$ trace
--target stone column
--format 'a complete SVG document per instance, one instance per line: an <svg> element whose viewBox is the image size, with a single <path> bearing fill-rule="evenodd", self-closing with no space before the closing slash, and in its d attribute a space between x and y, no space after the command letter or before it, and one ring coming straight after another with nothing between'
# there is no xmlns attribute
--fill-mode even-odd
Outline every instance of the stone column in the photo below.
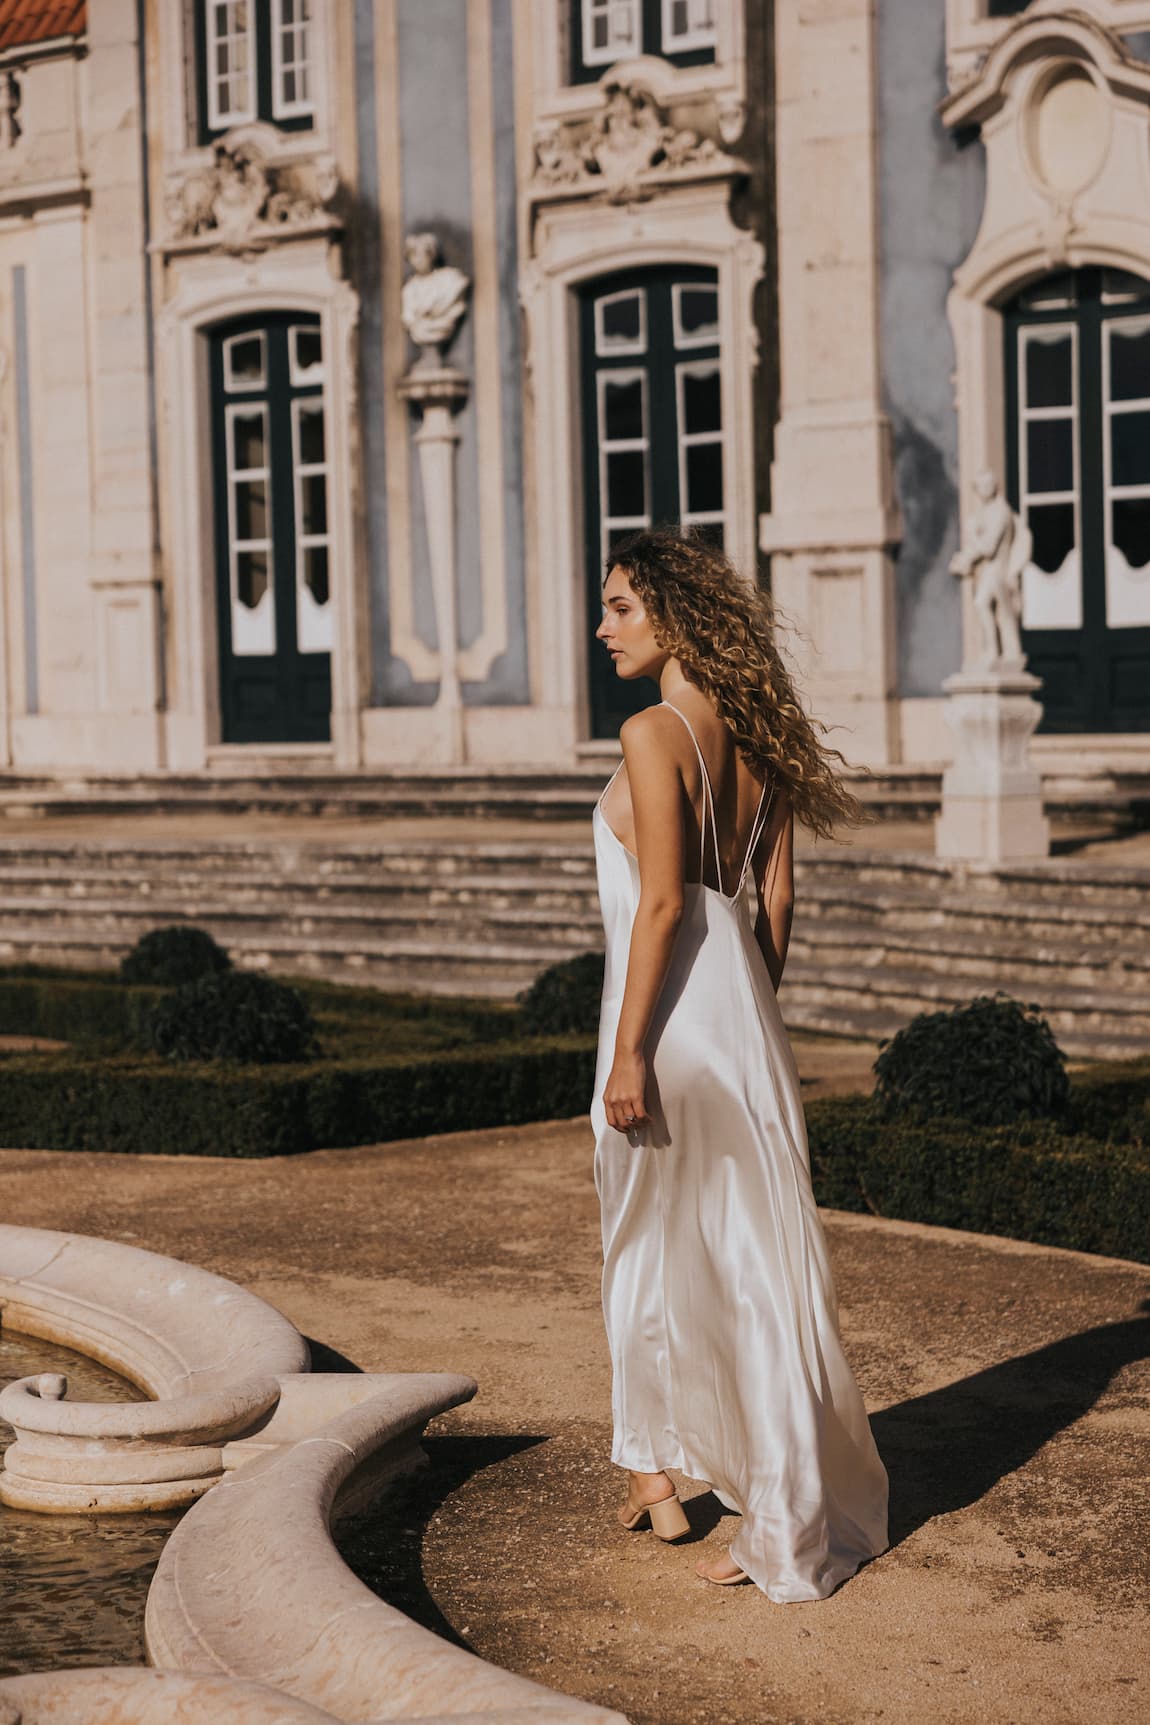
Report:
<svg viewBox="0 0 1150 1725"><path fill-rule="evenodd" d="M466 758L466 742L459 672L456 588L456 505L455 454L460 435L454 418L466 401L469 383L465 375L451 367L427 368L418 363L398 384L401 397L421 410L421 423L415 434L419 455L436 622L440 676L436 707L443 719L442 738L448 761L462 763Z"/></svg>

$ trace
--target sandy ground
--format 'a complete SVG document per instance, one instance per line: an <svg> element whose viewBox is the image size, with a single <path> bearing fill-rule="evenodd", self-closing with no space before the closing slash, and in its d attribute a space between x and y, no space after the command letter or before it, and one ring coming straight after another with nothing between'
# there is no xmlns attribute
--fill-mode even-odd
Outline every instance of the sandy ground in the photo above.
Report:
<svg viewBox="0 0 1150 1725"><path fill-rule="evenodd" d="M480 1383L478 1399L429 1428L430 1467L371 1519L344 1528L340 1542L361 1573L416 1617L505 1666L620 1709L637 1725L805 1725L883 1720L884 1725L1118 1724L1150 1718L1146 1483L1150 1442L1150 1268L863 1217L826 1215L846 1341L892 1481L892 1548L823 1602L778 1607L752 1587L712 1589L692 1574L697 1554L727 1545L735 1524L706 1490L682 1480L694 1533L678 1547L620 1530L612 1516L623 1478L609 1463L609 1371L599 1305L599 1223L585 1119L255 1163L0 1150L0 1215L13 1222L90 1231L170 1253L232 1277L275 1303L317 1343L318 1365L470 1372ZM858 1087L874 1050L798 1042L800 1065L819 1087Z"/></svg>

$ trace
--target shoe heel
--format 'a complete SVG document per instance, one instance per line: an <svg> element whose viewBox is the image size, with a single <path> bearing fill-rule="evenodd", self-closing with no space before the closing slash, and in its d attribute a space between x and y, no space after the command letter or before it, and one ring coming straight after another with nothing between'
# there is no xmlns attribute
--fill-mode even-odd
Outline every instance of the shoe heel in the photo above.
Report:
<svg viewBox="0 0 1150 1725"><path fill-rule="evenodd" d="M652 1531L661 1539L671 1541L678 1539L690 1531L690 1526L677 1495L648 1506Z"/></svg>

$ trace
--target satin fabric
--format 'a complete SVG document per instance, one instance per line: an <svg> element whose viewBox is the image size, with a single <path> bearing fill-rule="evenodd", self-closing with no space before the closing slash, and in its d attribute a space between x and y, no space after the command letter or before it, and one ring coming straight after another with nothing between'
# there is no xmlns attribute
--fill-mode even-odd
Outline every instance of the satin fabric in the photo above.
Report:
<svg viewBox="0 0 1150 1725"><path fill-rule="evenodd" d="M604 1256L602 1299L612 1365L613 1462L640 1472L674 1468L709 1485L726 1507L743 1516L730 1553L769 1599L781 1603L823 1599L863 1562L887 1548L887 1480L861 1396L841 1346L835 1290L812 1188L798 1073L766 963L755 939L750 894L687 882L684 914L646 1044L650 1125L622 1133L607 1124L602 1095L611 1068L639 886L639 866L596 806L593 818L599 893L606 938L606 961L592 1117Z"/></svg>

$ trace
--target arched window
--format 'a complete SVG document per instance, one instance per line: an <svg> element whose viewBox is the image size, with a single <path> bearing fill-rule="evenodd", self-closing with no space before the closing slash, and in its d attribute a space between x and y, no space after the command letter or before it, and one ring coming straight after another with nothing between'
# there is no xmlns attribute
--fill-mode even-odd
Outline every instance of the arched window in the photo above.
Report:
<svg viewBox="0 0 1150 1725"><path fill-rule="evenodd" d="M677 521L697 525L722 543L727 525L724 480L724 415L720 370L719 294L715 269L684 265L625 272L595 281L583 289L581 309L581 349L585 521L589 615L595 628L601 617L604 560L619 541L640 528ZM652 683L621 683L600 644L592 641L590 689L593 737L614 736L624 718L656 697Z"/></svg>
<svg viewBox="0 0 1150 1725"><path fill-rule="evenodd" d="M1150 731L1150 282L1123 271L1093 267L1051 275L1028 287L1005 311L1008 495L1031 528L1035 545L1023 585L1023 640L1031 670L1042 677L1045 731Z"/></svg>

